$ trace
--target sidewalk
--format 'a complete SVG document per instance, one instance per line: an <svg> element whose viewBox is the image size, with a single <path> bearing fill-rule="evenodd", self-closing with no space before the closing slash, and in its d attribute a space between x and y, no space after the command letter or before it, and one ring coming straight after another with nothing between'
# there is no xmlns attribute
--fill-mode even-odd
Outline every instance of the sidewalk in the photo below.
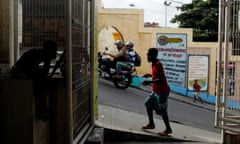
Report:
<svg viewBox="0 0 240 144"><path fill-rule="evenodd" d="M115 139L117 142L119 138L120 140L122 134L125 133L131 134L131 137L133 141L146 141L157 141L163 143L167 142L172 144L175 143L184 143L195 144L200 143L204 144L208 143L209 144L213 143L216 144L221 142L221 134L208 131L189 126L184 125L172 122L171 123L172 128L173 132L172 136L168 137L164 136L160 136L156 133L165 128L164 127L162 120L155 118L156 124L158 124L154 130L144 131L140 128L147 123L147 116L136 113L131 112L100 104L99 107L99 117L96 121L96 125L102 127L107 130L111 130L119 133L117 138L109 135L110 139ZM198 106L207 109L214 110L214 106L210 104L206 103L202 104L198 103L193 103L191 98L186 97L173 93L171 93L170 99L173 99ZM141 90L150 91L150 87L146 87ZM149 138L145 137L149 135ZM128 141L131 141L129 137Z"/></svg>

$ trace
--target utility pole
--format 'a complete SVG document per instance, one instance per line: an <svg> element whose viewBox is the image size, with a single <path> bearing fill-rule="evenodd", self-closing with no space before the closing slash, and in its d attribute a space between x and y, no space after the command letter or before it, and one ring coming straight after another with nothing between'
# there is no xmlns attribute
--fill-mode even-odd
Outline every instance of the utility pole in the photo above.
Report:
<svg viewBox="0 0 240 144"><path fill-rule="evenodd" d="M169 2L166 0L164 1L165 9L165 27L167 27L167 7L171 5L171 2Z"/></svg>

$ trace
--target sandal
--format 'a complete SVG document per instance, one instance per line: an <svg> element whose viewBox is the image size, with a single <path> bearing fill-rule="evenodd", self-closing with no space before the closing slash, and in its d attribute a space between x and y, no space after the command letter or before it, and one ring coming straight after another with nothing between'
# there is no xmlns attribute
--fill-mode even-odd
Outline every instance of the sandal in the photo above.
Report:
<svg viewBox="0 0 240 144"><path fill-rule="evenodd" d="M142 127L142 129L154 129L155 127L155 125L153 124L149 124L147 125Z"/></svg>
<svg viewBox="0 0 240 144"><path fill-rule="evenodd" d="M172 133L172 130L166 130L162 132L159 132L160 136L161 135L167 136Z"/></svg>

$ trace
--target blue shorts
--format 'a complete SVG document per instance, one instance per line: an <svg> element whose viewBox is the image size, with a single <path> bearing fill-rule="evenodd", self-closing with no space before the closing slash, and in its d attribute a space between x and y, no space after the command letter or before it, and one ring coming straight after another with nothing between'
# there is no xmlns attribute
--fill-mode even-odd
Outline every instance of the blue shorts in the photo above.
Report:
<svg viewBox="0 0 240 144"><path fill-rule="evenodd" d="M161 115L162 115L162 114L167 112L168 102L167 102L169 94L170 93L160 94L152 93L145 99L144 103L146 107L151 109L155 110L156 114Z"/></svg>

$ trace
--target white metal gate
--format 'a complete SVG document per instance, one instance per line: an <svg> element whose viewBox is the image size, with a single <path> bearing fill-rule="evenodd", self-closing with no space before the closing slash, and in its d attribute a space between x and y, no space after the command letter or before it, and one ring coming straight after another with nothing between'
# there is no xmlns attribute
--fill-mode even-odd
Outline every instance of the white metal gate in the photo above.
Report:
<svg viewBox="0 0 240 144"><path fill-rule="evenodd" d="M216 111L215 126L222 129L223 137L226 132L230 132L239 135L240 133L240 0L219 0L219 47L218 51L217 72L216 105Z"/></svg>

